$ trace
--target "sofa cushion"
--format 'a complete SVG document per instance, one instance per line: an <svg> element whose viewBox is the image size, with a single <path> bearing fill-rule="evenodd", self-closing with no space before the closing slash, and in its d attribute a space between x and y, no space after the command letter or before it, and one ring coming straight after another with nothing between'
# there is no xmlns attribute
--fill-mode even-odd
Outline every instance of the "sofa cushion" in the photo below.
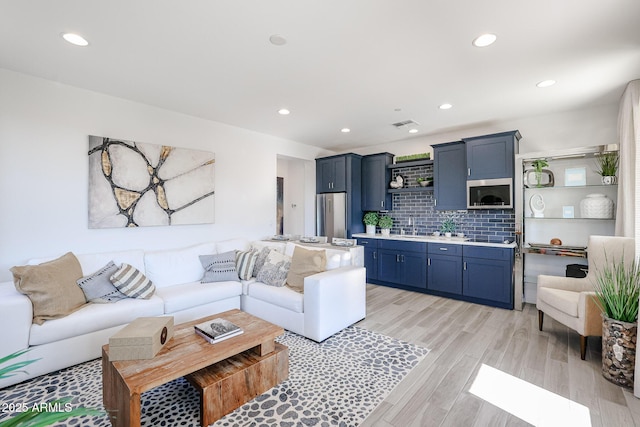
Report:
<svg viewBox="0 0 640 427"><path fill-rule="evenodd" d="M266 261L256 276L257 281L264 283L268 285L277 287L284 286L286 281L291 262L291 258L277 251L271 250Z"/></svg>
<svg viewBox="0 0 640 427"><path fill-rule="evenodd" d="M326 258L326 251L310 250L298 245L294 250L287 278L287 286L298 292L304 292L304 278L311 275L325 271L327 261Z"/></svg>
<svg viewBox="0 0 640 427"><path fill-rule="evenodd" d="M77 283L84 293L87 301L95 303L112 303L128 297L116 288L109 278L119 269L112 260L109 263L92 274L79 279Z"/></svg>
<svg viewBox="0 0 640 427"><path fill-rule="evenodd" d="M129 323L139 317L147 317L164 315L162 299L155 295L147 300L126 298L113 304L87 304L69 316L62 318L48 321L41 325L33 325L30 332L29 345L35 345L44 344L82 335ZM104 343L95 342L91 344L98 346Z"/></svg>
<svg viewBox="0 0 640 427"><path fill-rule="evenodd" d="M77 254L76 256L82 268L83 276L87 276L97 271L111 261L117 266L121 266L124 262L141 271L145 271L144 256L144 250L128 250L126 251L116 251L100 253L84 254Z"/></svg>
<svg viewBox="0 0 640 427"><path fill-rule="evenodd" d="M258 253L252 249L247 251L236 251L236 268L239 280L248 280L252 278Z"/></svg>
<svg viewBox="0 0 640 427"><path fill-rule="evenodd" d="M110 276L110 279L116 288L125 295L131 298L147 299L151 297L155 291L155 287L151 281L141 272L136 268L125 263L123 263L119 269Z"/></svg>
<svg viewBox="0 0 640 427"><path fill-rule="evenodd" d="M144 256L145 270L146 275L154 284L157 288L198 281L202 278L204 271L199 259L199 255L208 255L217 253L215 243L211 242L174 250L169 250L146 252Z"/></svg>
<svg viewBox="0 0 640 427"><path fill-rule="evenodd" d="M253 277L257 277L258 274L264 265L272 249L272 248L265 246L260 249L257 253L256 259L254 263Z"/></svg>
<svg viewBox="0 0 640 427"><path fill-rule="evenodd" d="M162 288L157 289L156 294L161 297L164 302L164 313L169 314L201 305L225 299L239 296L243 290L240 281L234 281L219 282L203 285L199 281L191 283Z"/></svg>
<svg viewBox="0 0 640 427"><path fill-rule="evenodd" d="M238 280L238 274L236 268L236 254L234 250L228 252L211 255L200 255L199 258L204 269L204 273L200 283L206 283Z"/></svg>
<svg viewBox="0 0 640 427"><path fill-rule="evenodd" d="M215 244L217 253L222 253L230 251L244 251L249 250L250 246L250 242L248 240L239 238L240 239L233 239L222 241L220 241Z"/></svg>
<svg viewBox="0 0 640 427"><path fill-rule="evenodd" d="M304 295L287 287L274 287L258 282L249 284L248 295L253 298L290 310L299 313L303 313L304 303Z"/></svg>
<svg viewBox="0 0 640 427"><path fill-rule="evenodd" d="M69 252L59 258L37 265L16 266L9 269L13 274L15 287L20 292L28 296L33 306L33 323L40 324L47 320L63 317L82 307L86 302L83 291L76 282L82 277L81 266L73 253Z"/></svg>

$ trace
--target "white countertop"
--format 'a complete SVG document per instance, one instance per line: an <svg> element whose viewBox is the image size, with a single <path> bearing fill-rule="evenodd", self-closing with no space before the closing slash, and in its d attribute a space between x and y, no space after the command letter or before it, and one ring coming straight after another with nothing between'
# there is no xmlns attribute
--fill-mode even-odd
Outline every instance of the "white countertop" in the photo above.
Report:
<svg viewBox="0 0 640 427"><path fill-rule="evenodd" d="M507 248L515 248L516 246L515 242L505 243L479 242L474 242L465 237L460 237L428 236L423 235L419 236L407 235L402 235L392 234L388 237L378 234L372 235L364 233L357 233L352 235L353 238L370 238L392 240L407 241L441 243L460 244L464 245L483 246Z"/></svg>

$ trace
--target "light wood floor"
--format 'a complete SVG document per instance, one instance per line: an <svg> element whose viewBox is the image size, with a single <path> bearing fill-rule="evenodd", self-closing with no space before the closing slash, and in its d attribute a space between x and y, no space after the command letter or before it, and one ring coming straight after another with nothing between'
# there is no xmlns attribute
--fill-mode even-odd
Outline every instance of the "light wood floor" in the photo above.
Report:
<svg viewBox="0 0 640 427"><path fill-rule="evenodd" d="M605 426L619 427L640 425L640 401L630 392L605 380L601 374L601 339L589 337L586 361L580 360L578 335L546 315L542 333L538 329L536 307L527 303L523 311L499 309L380 286L367 285L367 317L358 326L430 349L429 353L376 409L365 421L363 426L395 426L399 427L420 426L524 426L532 425L468 392L480 368L484 364L587 407L590 414L590 424L573 422L564 426L590 425L594 427ZM513 397L514 390L497 390ZM527 395L518 395L517 400L527 400ZM530 397L531 405L536 405L535 400ZM549 410L547 405L538 411Z"/></svg>

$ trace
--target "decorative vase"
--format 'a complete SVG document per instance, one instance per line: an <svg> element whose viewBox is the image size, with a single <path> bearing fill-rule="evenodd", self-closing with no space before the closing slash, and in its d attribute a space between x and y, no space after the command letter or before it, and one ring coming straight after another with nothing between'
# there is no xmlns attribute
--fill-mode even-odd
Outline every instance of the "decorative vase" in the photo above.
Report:
<svg viewBox="0 0 640 427"><path fill-rule="evenodd" d="M602 176L601 179L602 184L605 185L613 185L617 184L617 176Z"/></svg>
<svg viewBox="0 0 640 427"><path fill-rule="evenodd" d="M602 347L602 371L605 378L615 384L626 388L633 389L634 383L635 357L636 351L637 329L637 323L629 323L612 319L603 314Z"/></svg>
<svg viewBox="0 0 640 427"><path fill-rule="evenodd" d="M382 236L387 237L391 236L390 235L390 229L381 229L381 232Z"/></svg>
<svg viewBox="0 0 640 427"><path fill-rule="evenodd" d="M580 205L581 216L585 218L608 219L613 218L613 201L603 194L588 194L585 199L581 200Z"/></svg>
<svg viewBox="0 0 640 427"><path fill-rule="evenodd" d="M376 230L376 226L374 225L366 225L366 234L371 235L375 235Z"/></svg>

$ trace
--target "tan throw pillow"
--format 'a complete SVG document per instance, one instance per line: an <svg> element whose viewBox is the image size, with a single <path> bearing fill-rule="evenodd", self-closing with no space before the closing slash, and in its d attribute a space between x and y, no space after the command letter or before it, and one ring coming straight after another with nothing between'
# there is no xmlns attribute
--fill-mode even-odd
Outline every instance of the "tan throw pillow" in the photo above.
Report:
<svg viewBox="0 0 640 427"><path fill-rule="evenodd" d="M59 258L37 265L15 266L10 269L13 274L15 287L20 292L28 296L33 306L33 323L41 325L44 321L63 317L82 307L86 302L84 293L76 282L82 277L82 270L79 262L73 253L69 252Z"/></svg>
<svg viewBox="0 0 640 427"><path fill-rule="evenodd" d="M317 273L325 271L326 267L326 250L311 250L298 246L296 246L293 253L291 264L287 278L287 286L296 291L302 293L304 290L304 278Z"/></svg>

